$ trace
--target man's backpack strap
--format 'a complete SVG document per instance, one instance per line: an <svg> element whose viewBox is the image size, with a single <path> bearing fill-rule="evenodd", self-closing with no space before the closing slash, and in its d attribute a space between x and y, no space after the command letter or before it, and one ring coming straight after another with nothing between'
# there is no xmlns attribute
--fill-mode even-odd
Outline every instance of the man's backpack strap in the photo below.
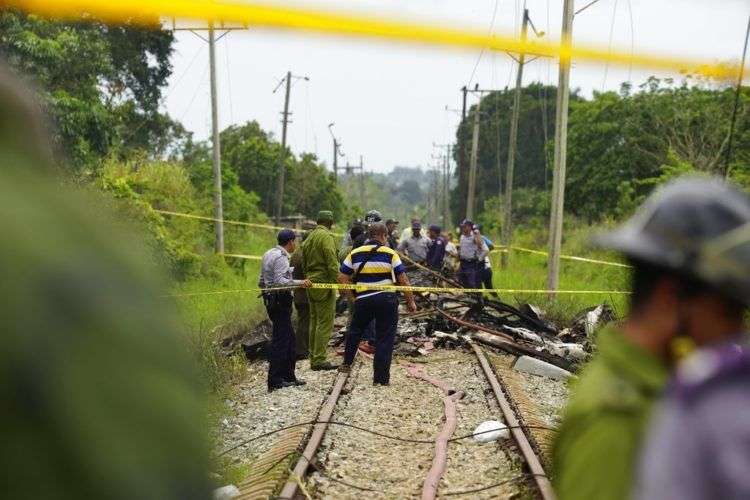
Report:
<svg viewBox="0 0 750 500"><path fill-rule="evenodd" d="M364 258L360 265L355 272L352 277L352 283L356 284L359 274L363 270L365 266L370 260L377 252L382 245L376 244L367 254Z"/></svg>

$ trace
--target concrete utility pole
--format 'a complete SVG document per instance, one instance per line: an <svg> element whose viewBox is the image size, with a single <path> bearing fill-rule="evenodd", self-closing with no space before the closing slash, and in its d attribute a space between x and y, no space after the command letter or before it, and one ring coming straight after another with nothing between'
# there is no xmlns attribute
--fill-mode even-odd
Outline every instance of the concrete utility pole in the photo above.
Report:
<svg viewBox="0 0 750 500"><path fill-rule="evenodd" d="M452 144L439 144L433 143L433 147L438 148L445 148L445 154L438 157L442 162L442 179L440 186L442 205L442 225L447 230L451 223L450 214L450 197L449 193L450 187L450 157L452 149Z"/></svg>
<svg viewBox="0 0 750 500"><path fill-rule="evenodd" d="M449 194L450 184L450 157L451 145L446 145L446 154L444 159L443 174L443 226L447 231L450 224L451 224L450 211L450 198Z"/></svg>
<svg viewBox="0 0 750 500"><path fill-rule="evenodd" d="M290 94L292 83L292 79L298 79L309 80L309 76L297 76L288 71L285 77L279 83L272 93L275 93L285 82L286 88L284 106L282 114L282 150L277 180L277 190L275 204L275 222L277 226L280 225L280 220L282 215L285 177L286 171L286 161L287 151L286 147L287 141L287 132L288 124L292 122L288 118L293 113L289 112Z"/></svg>
<svg viewBox="0 0 750 500"><path fill-rule="evenodd" d="M366 204L365 189L365 174L363 161L363 157L364 156L360 155L360 166L359 164L360 176L359 180L360 188L360 196L363 209L366 208L367 202Z"/></svg>
<svg viewBox="0 0 750 500"><path fill-rule="evenodd" d="M215 38L213 23L210 23L208 31L209 55L210 76L212 123L212 162L214 182L213 185L213 202L215 225L215 252L219 254L224 254L223 212L222 195L221 154L218 118L218 107L216 73Z"/></svg>
<svg viewBox="0 0 750 500"><path fill-rule="evenodd" d="M360 171L359 180L360 201L363 209L367 210L365 196L364 174L363 157L364 156L360 155L360 161L359 165L350 165L348 161L344 168L347 175L352 175L356 169Z"/></svg>
<svg viewBox="0 0 750 500"><path fill-rule="evenodd" d="M508 250L510 246L512 238L512 194L513 188L515 159L517 147L517 136L520 111L520 107L525 59L525 53L521 52L519 55L512 114L510 126L508 150L508 158L506 171L504 205L504 218L501 235L501 242ZM527 38L529 15L528 9L524 9L521 36L521 44L525 43ZM501 254L501 267L506 269L508 262L509 250Z"/></svg>
<svg viewBox="0 0 750 500"><path fill-rule="evenodd" d="M556 103L556 118L553 173L553 186L550 225L547 286L549 290L557 290L559 282L559 272L562 235L566 164L566 157L568 114L570 66L570 50L572 38L572 25L574 13L574 0L564 0L562 31L562 51L559 64L559 78Z"/></svg>
<svg viewBox="0 0 750 500"><path fill-rule="evenodd" d="M480 98L476 106L474 118L472 140L472 144L468 184L467 202L466 213L466 218L473 219L474 215L475 205L476 175L478 156L478 150L479 132L481 108L481 93Z"/></svg>
<svg viewBox="0 0 750 500"><path fill-rule="evenodd" d="M282 122L282 151L279 165L277 191L276 195L275 218L275 223L278 227L281 222L282 211L284 190L285 172L287 129L289 121L289 105L291 85L291 81L292 75L290 70L286 75L286 87L284 107Z"/></svg>
<svg viewBox="0 0 750 500"><path fill-rule="evenodd" d="M333 141L333 161L334 181L337 185L338 182L338 158L340 154L340 148L341 144L339 143L332 130L334 124L333 122L328 125L328 129Z"/></svg>
<svg viewBox="0 0 750 500"><path fill-rule="evenodd" d="M460 144L457 167L457 196L458 200L457 207L459 217L466 213L466 208L464 205L464 200L466 199L468 174L466 148L466 141L461 140L459 143ZM467 100L468 90L466 86L460 88L462 95L461 124L465 123L467 110Z"/></svg>

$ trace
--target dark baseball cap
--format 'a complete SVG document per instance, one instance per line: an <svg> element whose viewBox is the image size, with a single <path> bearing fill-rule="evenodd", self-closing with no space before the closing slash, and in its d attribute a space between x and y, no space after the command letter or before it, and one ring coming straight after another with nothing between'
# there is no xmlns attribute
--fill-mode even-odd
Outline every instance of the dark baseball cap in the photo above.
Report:
<svg viewBox="0 0 750 500"><path fill-rule="evenodd" d="M277 235L277 241L279 245L284 245L291 241L296 239L296 234L293 230L289 229L282 229Z"/></svg>

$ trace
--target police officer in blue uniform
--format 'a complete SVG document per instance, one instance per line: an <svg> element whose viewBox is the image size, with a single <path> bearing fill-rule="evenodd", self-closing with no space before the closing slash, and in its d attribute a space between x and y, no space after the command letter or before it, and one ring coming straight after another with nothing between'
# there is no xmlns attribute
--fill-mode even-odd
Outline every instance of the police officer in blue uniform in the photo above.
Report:
<svg viewBox="0 0 750 500"><path fill-rule="evenodd" d="M296 233L289 229L282 229L277 236L277 246L268 250L263 256L259 281L259 287L266 289L262 295L269 318L273 325L271 343L268 356L269 360L268 387L269 392L286 387L303 385L306 383L295 376L295 336L291 320L293 298L290 288L297 286L308 288L312 283L308 280L292 279L293 268L289 265L290 255L296 248ZM279 291L267 290L280 287Z"/></svg>

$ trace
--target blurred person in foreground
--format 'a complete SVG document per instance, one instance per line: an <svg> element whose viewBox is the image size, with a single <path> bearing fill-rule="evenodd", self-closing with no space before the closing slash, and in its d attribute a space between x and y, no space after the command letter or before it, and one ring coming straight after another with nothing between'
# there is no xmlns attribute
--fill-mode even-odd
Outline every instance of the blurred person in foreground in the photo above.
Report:
<svg viewBox="0 0 750 500"><path fill-rule="evenodd" d="M3 402L0 455L3 466L0 488L5 498L71 499L209 499L211 495L204 398L186 347L188 340L177 321L160 274L136 246L143 238L116 226L125 224L98 198L78 192L56 175L37 105L4 68L0 66L0 231L1 301L0 398Z"/></svg>
<svg viewBox="0 0 750 500"><path fill-rule="evenodd" d="M295 374L296 357L295 352L295 336L292 324L292 309L293 297L291 288L277 291L267 290L261 293L268 316L272 323L272 335L269 353L269 364L267 382L268 393L286 387L306 385L304 381L297 378ZM277 245L263 254L258 287L266 289L285 287L294 287L309 288L311 282L306 279L294 279L292 275L294 270L290 265L290 254L294 252L296 247L296 233L290 229L282 229L277 235Z"/></svg>
<svg viewBox="0 0 750 500"><path fill-rule="evenodd" d="M750 374L743 330L743 312L750 296L750 201L745 194L717 180L685 179L671 183L651 196L635 216L620 229L597 239L600 246L622 252L633 266L630 314L619 328L603 330L597 337L598 356L586 367L576 385L556 440L553 458L559 499L623 499L635 496L651 499L748 498L750 490L747 473L750 468ZM645 446L640 486L634 490L638 458Z"/></svg>
<svg viewBox="0 0 750 500"><path fill-rule="evenodd" d="M392 355L398 319L398 311L399 303L397 293L389 290L367 290L355 293L351 290L345 290L345 294L354 294L355 298L354 316L346 338L345 358L340 370L345 372L349 370L356 354L361 334L365 327L374 320L375 324L375 345L373 385L389 385ZM355 249L350 253L341 265L338 281L342 284L393 285L397 283L404 286L409 286L409 281L402 263L397 253L386 245L387 229L383 223L373 223L369 229L369 239L365 245ZM412 312L417 311L412 292L404 292L408 309Z"/></svg>
<svg viewBox="0 0 750 500"><path fill-rule="evenodd" d="M305 276L313 283L332 284L336 282L338 271L338 260L335 240L333 235L330 231L334 221L333 213L327 210L323 210L318 213L316 227L308 236L302 245L302 256ZM336 292L332 289L323 289L309 288L308 293L310 316L309 347L311 369L315 371L326 370L333 370L338 367L327 360L327 347L332 333L335 314L336 300Z"/></svg>

